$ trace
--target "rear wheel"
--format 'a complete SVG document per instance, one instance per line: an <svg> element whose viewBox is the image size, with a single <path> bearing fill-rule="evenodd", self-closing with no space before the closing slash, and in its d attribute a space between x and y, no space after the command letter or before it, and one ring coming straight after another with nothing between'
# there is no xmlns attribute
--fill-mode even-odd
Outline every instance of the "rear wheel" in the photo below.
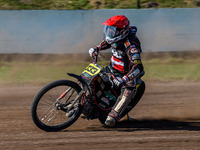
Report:
<svg viewBox="0 0 200 150"><path fill-rule="evenodd" d="M106 113L102 115L98 118L101 124L105 125L105 122L108 115L108 113Z"/></svg>
<svg viewBox="0 0 200 150"><path fill-rule="evenodd" d="M129 105L130 106L133 108L135 107L142 97L145 91L145 84L143 80L142 82L138 88L135 96L131 101Z"/></svg>
<svg viewBox="0 0 200 150"><path fill-rule="evenodd" d="M74 123L79 117L82 112L82 106L80 105L81 99L80 97L77 102L72 106L72 104L77 96L80 92L81 90L80 86L76 83L68 80L58 80L53 82L52 82L43 87L36 95L33 100L31 108L31 113L32 119L36 126L43 130L48 131L59 131L68 127ZM68 114L71 113L70 115Z"/></svg>
<svg viewBox="0 0 200 150"><path fill-rule="evenodd" d="M142 97L145 91L145 84L143 80L142 82L138 88L135 96L131 101L128 106L130 107L127 107L121 116L122 118L127 114L135 107ZM108 113L105 114L100 116L99 119L100 123L104 124L105 126L105 123Z"/></svg>

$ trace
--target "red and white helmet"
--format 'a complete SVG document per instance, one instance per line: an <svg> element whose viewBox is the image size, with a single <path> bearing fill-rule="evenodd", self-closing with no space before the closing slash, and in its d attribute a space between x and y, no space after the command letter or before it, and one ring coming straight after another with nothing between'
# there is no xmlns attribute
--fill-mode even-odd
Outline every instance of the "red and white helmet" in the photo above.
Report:
<svg viewBox="0 0 200 150"><path fill-rule="evenodd" d="M111 44L125 38L128 35L129 31L129 22L128 18L123 15L117 15L115 16L114 16L110 18L106 21L103 23L101 24L105 25L104 29L104 33L106 37L106 41L110 44Z"/></svg>

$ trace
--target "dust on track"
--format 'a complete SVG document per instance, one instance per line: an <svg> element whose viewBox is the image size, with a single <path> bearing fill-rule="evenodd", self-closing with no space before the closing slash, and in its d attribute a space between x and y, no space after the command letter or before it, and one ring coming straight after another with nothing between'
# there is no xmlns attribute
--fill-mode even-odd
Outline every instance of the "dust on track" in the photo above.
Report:
<svg viewBox="0 0 200 150"><path fill-rule="evenodd" d="M42 86L38 85L3 86L0 86L0 149L16 150L39 149L45 150L64 149L113 149L117 150L126 149L144 150L151 149L162 149L167 150L175 149L186 150L190 149L194 150L198 150L200 146L200 98L200 90L199 92L200 82L174 81L176 82L147 82L146 92L144 96L137 106L131 111L130 115L134 119L130 123L125 116L121 122L117 124L115 128L107 128L100 124L98 120L87 121L80 118L77 122L70 127L60 132L45 132L37 128L32 122L30 114L30 108L33 98L36 93Z"/></svg>

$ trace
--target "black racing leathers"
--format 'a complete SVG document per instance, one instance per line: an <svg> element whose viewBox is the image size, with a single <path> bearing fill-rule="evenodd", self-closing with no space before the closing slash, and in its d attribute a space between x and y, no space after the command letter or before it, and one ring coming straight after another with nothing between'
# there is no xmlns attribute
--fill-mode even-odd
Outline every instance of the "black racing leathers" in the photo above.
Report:
<svg viewBox="0 0 200 150"><path fill-rule="evenodd" d="M104 40L97 46L94 48L97 48L99 51L104 50L110 48L112 49L112 53L111 62L110 64L111 68L120 73L121 73L122 77L123 80L127 83L131 80L132 80L136 77L143 71L143 67L140 54L141 54L142 50L141 49L140 42L136 35L137 29L136 27L130 27L128 36L126 38L119 41L117 43L109 44Z"/></svg>
<svg viewBox="0 0 200 150"><path fill-rule="evenodd" d="M139 75L143 72L143 66L142 64L140 55L142 51L141 50L140 42L136 35L137 28L135 27L130 27L128 36L126 38L119 41L117 43L109 44L104 40L99 45L94 48L96 48L101 51L110 48L112 49L112 54L111 61L110 65L105 68L102 70L103 72L112 73L114 76L122 78L124 80L125 86L122 87L120 96L118 97L116 102L112 109L108 115L108 116L105 123L109 122L110 118L113 118L118 121L123 117L125 111L126 112L127 112L128 106L131 101L134 97L136 92L136 80ZM108 80L104 82L109 84Z"/></svg>

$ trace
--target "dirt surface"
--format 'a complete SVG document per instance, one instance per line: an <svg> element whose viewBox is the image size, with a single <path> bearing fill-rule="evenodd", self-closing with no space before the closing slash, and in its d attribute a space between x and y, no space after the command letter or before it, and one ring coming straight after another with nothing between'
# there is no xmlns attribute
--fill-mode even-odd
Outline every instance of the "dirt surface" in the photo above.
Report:
<svg viewBox="0 0 200 150"><path fill-rule="evenodd" d="M160 149L161 150L190 150L199 150L200 148L200 98L200 82L195 83L193 82L175 81L177 82L147 82L146 92L144 96L137 106L131 111L130 115L134 120L130 123L125 116L121 122L117 124L115 128L106 128L100 124L98 120L93 120L89 121L80 118L77 122L70 127L60 132L45 132L37 128L33 123L31 119L30 110L31 103L33 98L36 93L42 86L29 85L11 86L0 86L0 150L28 150L35 149L40 150L81 149L108 149L119 150L123 149L146 150Z"/></svg>

